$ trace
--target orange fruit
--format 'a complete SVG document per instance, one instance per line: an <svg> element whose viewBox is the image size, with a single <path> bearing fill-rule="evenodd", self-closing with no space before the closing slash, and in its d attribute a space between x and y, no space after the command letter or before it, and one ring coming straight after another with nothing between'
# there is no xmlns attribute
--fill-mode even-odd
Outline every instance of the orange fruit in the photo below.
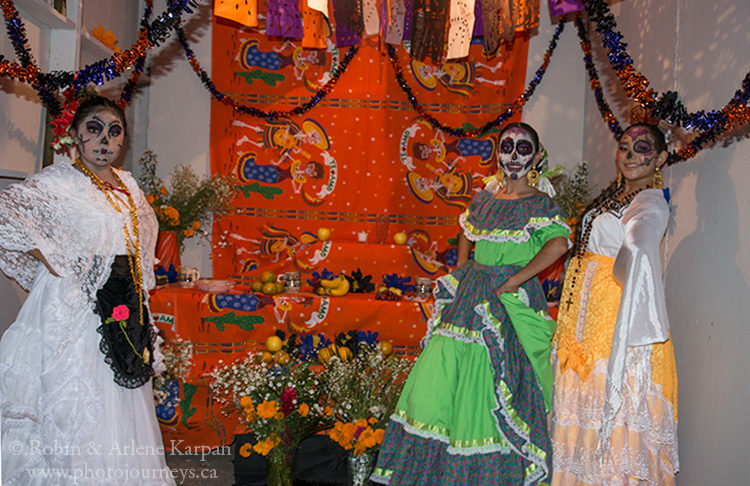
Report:
<svg viewBox="0 0 750 486"><path fill-rule="evenodd" d="M263 282L259 280L256 280L252 282L251 286L251 290L254 292L262 292L263 284Z"/></svg>
<svg viewBox="0 0 750 486"><path fill-rule="evenodd" d="M282 341L277 335L272 335L267 338L265 345L268 351L274 353L282 349Z"/></svg>
<svg viewBox="0 0 750 486"><path fill-rule="evenodd" d="M391 343L387 341L383 341L381 342L380 343L380 350L384 356L389 356L392 352L393 348Z"/></svg>
<svg viewBox="0 0 750 486"><path fill-rule="evenodd" d="M270 352L266 351L265 350L262 354L262 361L265 363L270 363L272 360L273 362L273 356Z"/></svg>
<svg viewBox="0 0 750 486"><path fill-rule="evenodd" d="M405 244L407 241L407 234L403 232L399 232L395 234L394 233L393 239L396 244L401 245Z"/></svg>
<svg viewBox="0 0 750 486"><path fill-rule="evenodd" d="M279 351L281 352L276 353L273 358L276 363L280 365L283 365L289 363L290 359L290 358L289 354L284 351Z"/></svg>
<svg viewBox="0 0 750 486"><path fill-rule="evenodd" d="M284 291L284 287L283 283L279 282L275 282L275 294L281 293Z"/></svg>
<svg viewBox="0 0 750 486"><path fill-rule="evenodd" d="M330 238L331 234L331 230L327 228L323 227L322 227L317 230L317 235L319 240L322 241L326 241Z"/></svg>
<svg viewBox="0 0 750 486"><path fill-rule="evenodd" d="M272 271L267 270L261 273L261 281L264 283L276 282L276 276L274 272Z"/></svg>
<svg viewBox="0 0 750 486"><path fill-rule="evenodd" d="M262 293L268 295L272 295L274 294L276 290L276 286L275 282L267 282L262 284Z"/></svg>

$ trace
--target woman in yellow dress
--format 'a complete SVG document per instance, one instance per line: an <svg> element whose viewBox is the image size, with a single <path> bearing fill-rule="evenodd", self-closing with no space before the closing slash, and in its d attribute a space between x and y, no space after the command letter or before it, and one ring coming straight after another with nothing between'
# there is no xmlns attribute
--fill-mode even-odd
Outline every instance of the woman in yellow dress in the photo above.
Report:
<svg viewBox="0 0 750 486"><path fill-rule="evenodd" d="M655 125L634 124L620 138L616 154L618 179L590 204L579 223L573 257L567 269L555 340L554 411L552 417L553 485L587 485L674 484L674 476L679 468L677 452L677 381L672 340L670 336L661 271L660 244L669 220L668 192L661 189L661 167L668 157L664 136Z"/></svg>

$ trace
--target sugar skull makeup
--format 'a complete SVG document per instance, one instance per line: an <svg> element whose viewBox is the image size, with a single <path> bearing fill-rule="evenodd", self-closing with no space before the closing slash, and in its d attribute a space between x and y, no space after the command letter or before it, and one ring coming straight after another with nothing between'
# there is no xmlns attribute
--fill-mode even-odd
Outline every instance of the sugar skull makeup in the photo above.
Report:
<svg viewBox="0 0 750 486"><path fill-rule="evenodd" d="M83 118L76 129L76 135L75 140L78 147L79 155L83 162L90 166L100 166L111 165L118 157L121 151L125 136L123 124L119 116L110 110L106 109L91 114Z"/></svg>
<svg viewBox="0 0 750 486"><path fill-rule="evenodd" d="M499 147L499 159L500 167L509 179L517 180L526 175L532 168L537 149L534 141L530 134L524 129L519 127L515 127L505 131L502 136Z"/></svg>

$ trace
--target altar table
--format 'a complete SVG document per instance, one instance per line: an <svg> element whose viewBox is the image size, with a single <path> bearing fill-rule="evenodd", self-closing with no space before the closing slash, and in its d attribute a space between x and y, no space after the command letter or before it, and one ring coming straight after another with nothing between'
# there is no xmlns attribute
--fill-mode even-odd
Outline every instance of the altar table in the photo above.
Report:
<svg viewBox="0 0 750 486"><path fill-rule="evenodd" d="M419 352L419 340L423 337L430 314L430 303L411 300L392 301L374 300L374 294L348 294L342 297L323 297L311 293L279 294L274 296L252 293L247 286L239 285L227 293L213 293L172 285L159 287L152 292L150 302L154 319L166 342L187 341L193 344L192 367L184 382L171 382L168 389L176 398L169 403L156 408L166 447L184 450L203 446L216 447L232 444L235 434L246 431L235 416L226 416L211 396L208 375L221 363L227 364L243 358L250 352L263 348L266 338L279 330L300 335L323 334L332 341L338 333L354 330L377 332L379 341L391 341L396 352L414 356Z"/></svg>

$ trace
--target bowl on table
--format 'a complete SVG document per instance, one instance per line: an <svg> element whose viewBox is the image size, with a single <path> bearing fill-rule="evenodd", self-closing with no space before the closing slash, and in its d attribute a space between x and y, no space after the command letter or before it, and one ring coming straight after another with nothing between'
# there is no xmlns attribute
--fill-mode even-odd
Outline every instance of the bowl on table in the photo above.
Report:
<svg viewBox="0 0 750 486"><path fill-rule="evenodd" d="M231 280L207 279L200 279L195 282L195 287L202 291L206 292L217 293L227 292L233 289L236 284L237 283Z"/></svg>

